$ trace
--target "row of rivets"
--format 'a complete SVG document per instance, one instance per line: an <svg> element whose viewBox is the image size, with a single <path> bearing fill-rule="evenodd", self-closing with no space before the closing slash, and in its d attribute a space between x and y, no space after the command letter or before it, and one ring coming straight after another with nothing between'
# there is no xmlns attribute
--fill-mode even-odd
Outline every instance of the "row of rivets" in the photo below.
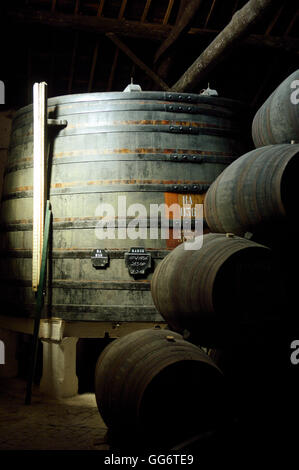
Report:
<svg viewBox="0 0 299 470"><path fill-rule="evenodd" d="M170 126L169 129L172 132L187 133L191 133L196 134L200 131L197 130L199 129L195 127L179 126Z"/></svg>
<svg viewBox="0 0 299 470"><path fill-rule="evenodd" d="M202 156L192 155L181 155L173 154L175 155L171 155L170 158L175 161L186 161L191 162L189 161L201 162L202 160Z"/></svg>
<svg viewBox="0 0 299 470"><path fill-rule="evenodd" d="M207 189L208 185L203 185L207 187L205 188L201 187L203 186L195 185L175 185L171 188L175 191L203 191Z"/></svg>
<svg viewBox="0 0 299 470"><path fill-rule="evenodd" d="M191 106L178 106L170 105L166 107L167 111L182 112L190 112L194 111L195 108Z"/></svg>
<svg viewBox="0 0 299 470"><path fill-rule="evenodd" d="M185 96L179 95L174 95L168 94L167 97L170 100L174 99L183 100L183 99L186 100L191 101L192 99L193 98L189 95Z"/></svg>

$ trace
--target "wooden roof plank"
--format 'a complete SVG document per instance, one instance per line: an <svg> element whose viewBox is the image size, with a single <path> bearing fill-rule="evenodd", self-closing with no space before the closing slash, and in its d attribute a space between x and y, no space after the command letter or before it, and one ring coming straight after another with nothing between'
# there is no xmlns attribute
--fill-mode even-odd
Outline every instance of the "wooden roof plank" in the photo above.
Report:
<svg viewBox="0 0 299 470"><path fill-rule="evenodd" d="M76 60L77 50L78 46L79 34L77 30L75 33L75 35L73 48L72 55L70 70L70 73L68 83L68 93L71 93L72 91L73 82L74 72Z"/></svg>
<svg viewBox="0 0 299 470"><path fill-rule="evenodd" d="M170 15L174 4L174 0L169 0L169 1L166 12L163 19L163 24L167 24L169 20Z"/></svg>
<svg viewBox="0 0 299 470"><path fill-rule="evenodd" d="M102 13L104 6L105 0L100 0L99 6L97 11L97 15L98 17L102 15Z"/></svg>
<svg viewBox="0 0 299 470"><path fill-rule="evenodd" d="M127 4L127 0L122 0L122 1L118 17L118 19L122 19L124 15L125 9Z"/></svg>
<svg viewBox="0 0 299 470"><path fill-rule="evenodd" d="M288 35L291 31L299 15L299 9L298 9L295 15L293 15L292 19L289 24L284 34L284 36L288 36Z"/></svg>
<svg viewBox="0 0 299 470"><path fill-rule="evenodd" d="M92 63L89 78L88 87L88 91L89 93L92 89L93 82L94 78L94 74L98 56L99 40L97 40L95 46L93 54Z"/></svg>
<svg viewBox="0 0 299 470"><path fill-rule="evenodd" d="M284 9L284 4L282 4L274 16L273 19L269 25L266 30L265 35L269 36L273 28L277 22L281 14L283 9Z"/></svg>
<svg viewBox="0 0 299 470"><path fill-rule="evenodd" d="M146 0L146 3L141 17L140 21L143 22L145 21L150 7L151 5L152 0Z"/></svg>
<svg viewBox="0 0 299 470"><path fill-rule="evenodd" d="M205 22L204 27L206 27L208 23L213 12L215 6L216 0L213 0L207 17Z"/></svg>
<svg viewBox="0 0 299 470"><path fill-rule="evenodd" d="M107 92L112 90L113 83L116 69L118 60L119 52L119 47L116 47L116 51L115 52L111 69L108 81L107 90L106 90Z"/></svg>

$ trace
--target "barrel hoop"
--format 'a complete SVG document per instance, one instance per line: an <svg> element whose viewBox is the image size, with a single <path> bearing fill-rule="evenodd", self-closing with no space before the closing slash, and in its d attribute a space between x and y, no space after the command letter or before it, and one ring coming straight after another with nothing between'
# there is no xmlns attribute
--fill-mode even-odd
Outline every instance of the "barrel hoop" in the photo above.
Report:
<svg viewBox="0 0 299 470"><path fill-rule="evenodd" d="M56 183L61 187L52 187L50 191L50 196L71 195L77 194L98 193L131 192L162 192L185 193L205 193L211 185L195 181L191 185L189 182L184 184L174 183L169 184L165 183L149 184L150 183L140 184L136 184L129 182L125 184L117 184L118 182L124 180L115 180L115 183L105 184L104 180L102 185L97 182L89 182L89 186L68 187L76 183ZM32 186L26 186L24 191L20 188L16 191L7 194L3 194L2 201L10 199L25 198L33 198L33 193ZM66 184L69 186L64 186Z"/></svg>
<svg viewBox="0 0 299 470"><path fill-rule="evenodd" d="M150 281L123 281L113 280L109 281L87 280L81 280L77 281L73 280L57 279L53 279L51 282L51 288L76 289L83 289L106 290L119 290L150 291ZM9 279L5 278L0 280L2 285L11 285L17 287L32 287L32 280L16 279Z"/></svg>
<svg viewBox="0 0 299 470"><path fill-rule="evenodd" d="M109 101L122 101L126 100L130 102L133 101L144 100L148 101L155 100L162 100L168 102L179 102L205 104L213 105L219 107L223 107L235 110L241 110L245 107L243 103L226 98L206 96L197 94L156 92L149 92L131 93L117 92L97 93L66 95L50 98L48 100L48 109L53 108L56 110L57 106L65 104L70 105L73 103L85 103ZM32 113L33 106L30 104L17 111L15 118L17 118L27 113Z"/></svg>
<svg viewBox="0 0 299 470"><path fill-rule="evenodd" d="M55 140L67 137L80 135L107 134L115 133L146 132L170 133L185 134L218 136L224 138L238 136L240 133L238 129L220 127L213 125L209 125L201 123L189 122L182 122L177 125L172 124L171 121L165 121L165 125L152 125L148 124L144 125L142 124L138 125L132 124L116 126L110 125L105 125L87 128L67 127L55 136ZM31 142L33 138L32 132L19 137L14 138L12 134L12 141L11 146L12 148L18 144Z"/></svg>
<svg viewBox="0 0 299 470"><path fill-rule="evenodd" d="M123 101L111 102L107 101L105 102L91 102L76 104L70 104L60 105L58 112L52 107L48 108L48 114L49 118L53 117L58 118L82 115L85 114L91 115L96 113L127 112L137 111L142 112L155 112L193 114L198 114L206 116L211 116L227 118L232 120L237 118L233 111L224 107L206 104L186 104L177 102L149 101ZM32 123L32 114L27 112L27 115L19 115L14 121L14 125L19 128ZM17 124L19 120L21 124Z"/></svg>
<svg viewBox="0 0 299 470"><path fill-rule="evenodd" d="M78 217L74 218L53 218L53 230L93 229L99 227L99 223L103 220L102 218L86 217L81 218ZM168 228L172 229L175 227L182 226L181 219L162 218L158 216L158 219L148 217L145 219L138 218L138 224L140 228ZM32 219L24 219L8 223L0 223L0 232L32 231ZM105 221L106 226L110 226L113 228L125 228L129 227L130 222L137 219L133 217L122 218L116 217L113 220L113 224ZM192 217L189 223L189 219L185 219L185 229L190 228L195 230L195 219ZM205 219L203 219L203 225L206 229L207 224Z"/></svg>
<svg viewBox="0 0 299 470"><path fill-rule="evenodd" d="M89 163L103 161L101 162L122 161L138 161L140 160L144 162L153 161L159 161L185 163L194 163L199 164L203 163L214 164L223 164L228 165L234 161L237 157L230 154L226 156L224 155L203 155L184 153L185 154L176 153L168 155L169 154L139 154L104 155L82 155L78 157L72 156L54 156L52 160L52 166L63 164L85 163ZM33 160L31 156L25 159L13 161L5 170L5 174L25 169L33 168Z"/></svg>
<svg viewBox="0 0 299 470"><path fill-rule="evenodd" d="M121 319L122 322L129 321L138 321L142 322L147 321L151 321L164 322L163 318L157 311L155 307L142 305L138 306L134 305L111 305L107 306L101 305L93 305L85 304L81 305L73 304L54 304L50 307L52 316L65 319L63 320L75 321L81 319L85 321L118 321ZM16 304L8 302L4 306L7 312L9 310L12 312L20 312L21 310L31 316L35 310L35 304L23 304L20 309L20 304Z"/></svg>
<svg viewBox="0 0 299 470"><path fill-rule="evenodd" d="M82 250L78 249L62 249L56 250L54 249L51 253L51 259L91 259L92 249L86 249ZM15 249L13 250L6 250L0 251L0 258L32 258L32 250L20 249ZM105 249L110 259L124 259L124 255L129 249ZM169 254L171 250L157 250L148 248L146 249L151 255L152 259L163 259Z"/></svg>

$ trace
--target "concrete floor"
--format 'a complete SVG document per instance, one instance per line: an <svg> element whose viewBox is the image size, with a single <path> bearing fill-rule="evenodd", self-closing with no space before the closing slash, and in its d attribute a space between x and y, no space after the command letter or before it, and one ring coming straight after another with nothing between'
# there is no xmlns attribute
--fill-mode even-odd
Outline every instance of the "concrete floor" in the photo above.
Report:
<svg viewBox="0 0 299 470"><path fill-rule="evenodd" d="M24 405L26 382L19 379L0 379L0 450L71 450L106 450L110 449L105 443L105 437L107 429L98 411L94 394L88 393L65 399L52 399L41 394L37 386L33 388L32 405Z"/></svg>

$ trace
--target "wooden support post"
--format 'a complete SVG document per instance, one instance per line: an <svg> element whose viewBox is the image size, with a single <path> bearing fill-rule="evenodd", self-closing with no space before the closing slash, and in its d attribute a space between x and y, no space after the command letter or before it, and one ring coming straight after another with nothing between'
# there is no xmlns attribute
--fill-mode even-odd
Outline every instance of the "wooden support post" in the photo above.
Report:
<svg viewBox="0 0 299 470"><path fill-rule="evenodd" d="M248 34L250 28L255 24L262 19L266 12L277 3L277 0L249 0L242 9L236 12L230 22L220 33L173 86L170 90L177 92L181 92L190 91L198 85L200 80L205 79L210 72L220 61L223 56L231 49L239 43L241 38Z"/></svg>
<svg viewBox="0 0 299 470"><path fill-rule="evenodd" d="M114 33L108 33L105 35L120 48L133 62L135 64L139 67L153 80L160 86L160 88L167 91L169 88L167 84L156 74L145 64L119 39Z"/></svg>

